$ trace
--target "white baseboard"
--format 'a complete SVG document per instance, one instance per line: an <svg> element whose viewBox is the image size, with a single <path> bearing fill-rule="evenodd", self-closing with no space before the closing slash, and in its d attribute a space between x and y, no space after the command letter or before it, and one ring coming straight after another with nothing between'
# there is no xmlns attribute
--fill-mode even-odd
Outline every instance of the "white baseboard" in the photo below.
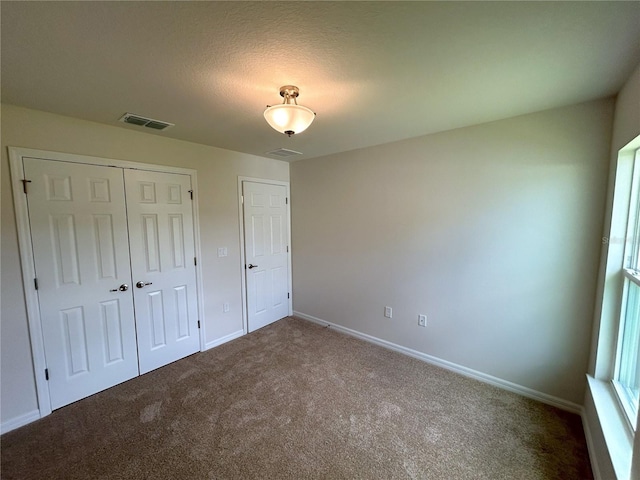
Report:
<svg viewBox="0 0 640 480"><path fill-rule="evenodd" d="M39 410L35 410L19 416L10 420L4 422L0 424L0 434L3 434L13 430L40 419L41 418Z"/></svg>
<svg viewBox="0 0 640 480"><path fill-rule="evenodd" d="M504 380L424 353L354 330L294 310L293 316L325 326L329 326L341 332L423 361L500 388L544 403L577 414L582 414L582 406L575 403Z"/></svg>
<svg viewBox="0 0 640 480"><path fill-rule="evenodd" d="M240 337L244 335L244 330L239 330L235 332L215 340L209 342L205 344L204 351L218 346Z"/></svg>

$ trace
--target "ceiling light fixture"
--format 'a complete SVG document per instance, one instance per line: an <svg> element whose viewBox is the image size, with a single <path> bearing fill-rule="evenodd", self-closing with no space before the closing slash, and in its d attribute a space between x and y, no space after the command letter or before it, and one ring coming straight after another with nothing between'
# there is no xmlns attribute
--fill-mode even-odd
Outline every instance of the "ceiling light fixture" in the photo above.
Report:
<svg viewBox="0 0 640 480"><path fill-rule="evenodd" d="M296 99L299 95L299 91L298 87L290 85L280 87L280 94L284 99L282 104L271 106L268 105L264 113L264 117L271 127L278 131L287 135L290 137L295 134L300 133L307 129L314 119L316 114L308 108L298 104Z"/></svg>

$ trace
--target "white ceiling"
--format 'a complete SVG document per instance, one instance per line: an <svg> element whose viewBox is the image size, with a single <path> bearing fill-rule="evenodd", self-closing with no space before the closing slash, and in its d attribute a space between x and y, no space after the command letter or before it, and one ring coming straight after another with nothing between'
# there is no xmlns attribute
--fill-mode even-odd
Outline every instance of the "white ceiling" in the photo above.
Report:
<svg viewBox="0 0 640 480"><path fill-rule="evenodd" d="M126 111L177 124L160 135L263 156L269 151L282 147L302 151L307 158L369 146L609 96L616 93L640 60L640 2L78 2L1 2L1 58L2 102L144 131L150 130L117 122ZM307 131L289 138L272 130L261 116L266 105L280 102L279 86L292 83L300 88L299 103L314 109L318 117Z"/></svg>

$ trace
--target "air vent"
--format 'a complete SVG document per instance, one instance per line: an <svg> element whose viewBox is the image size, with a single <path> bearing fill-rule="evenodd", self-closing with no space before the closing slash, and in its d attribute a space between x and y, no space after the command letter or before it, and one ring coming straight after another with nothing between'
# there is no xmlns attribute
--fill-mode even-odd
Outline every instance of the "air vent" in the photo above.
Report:
<svg viewBox="0 0 640 480"><path fill-rule="evenodd" d="M119 120L121 122L149 128L160 131L168 128L174 126L174 124L148 118L138 115L130 113L125 113Z"/></svg>
<svg viewBox="0 0 640 480"><path fill-rule="evenodd" d="M283 158L289 157L297 155L302 155L302 152L299 152L288 149L282 148L275 150L265 153L268 155L275 156Z"/></svg>

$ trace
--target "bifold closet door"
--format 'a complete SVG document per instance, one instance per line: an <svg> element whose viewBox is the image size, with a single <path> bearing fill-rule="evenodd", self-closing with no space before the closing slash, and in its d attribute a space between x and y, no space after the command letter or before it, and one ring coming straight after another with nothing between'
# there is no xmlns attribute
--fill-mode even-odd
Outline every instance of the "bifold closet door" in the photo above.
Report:
<svg viewBox="0 0 640 480"><path fill-rule="evenodd" d="M58 408L139 375L132 290L123 175L122 169L108 167L26 158L24 164L26 178L30 180L27 197L37 282L39 303L52 409Z"/></svg>
<svg viewBox="0 0 640 480"><path fill-rule="evenodd" d="M199 351L200 345L198 329L193 221L190 177L186 175L135 170L125 170L125 180L134 298L136 313L139 365L142 374Z"/></svg>

